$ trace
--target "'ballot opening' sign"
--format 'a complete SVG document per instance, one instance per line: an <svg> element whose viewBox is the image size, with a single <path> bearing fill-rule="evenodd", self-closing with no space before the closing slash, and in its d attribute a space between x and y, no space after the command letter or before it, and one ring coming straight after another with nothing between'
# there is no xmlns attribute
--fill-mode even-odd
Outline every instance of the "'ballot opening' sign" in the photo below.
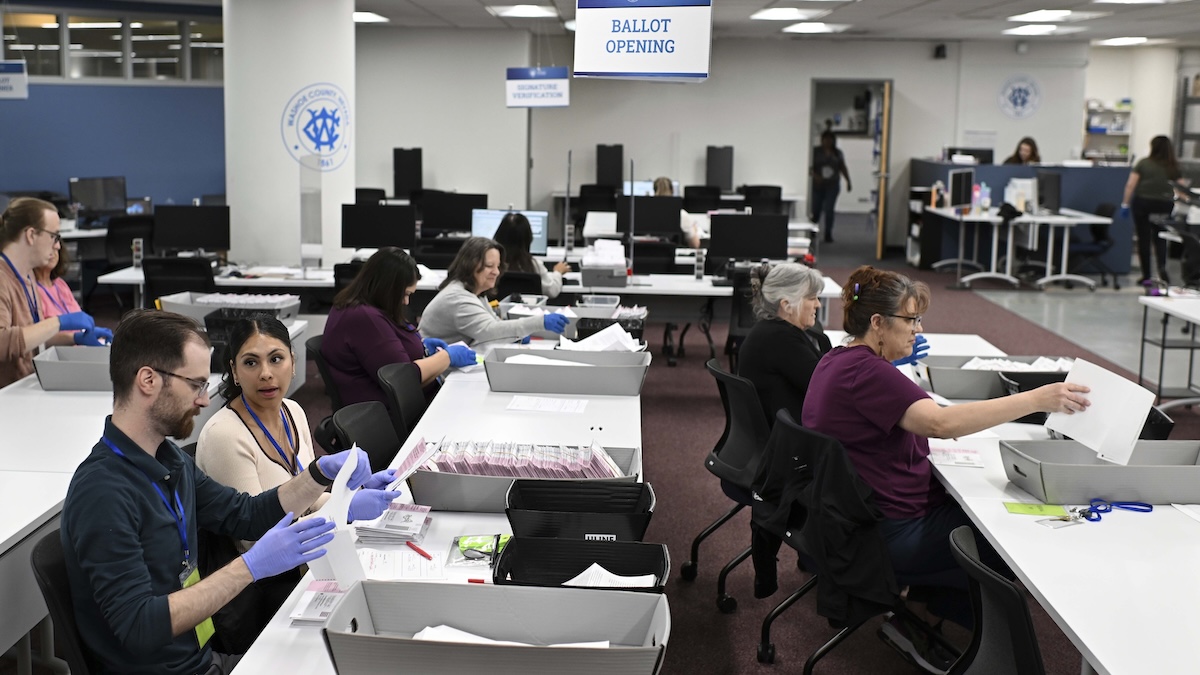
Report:
<svg viewBox="0 0 1200 675"><path fill-rule="evenodd" d="M702 81L708 77L711 36L711 0L577 0L574 75L580 77L665 80L670 81Z"/></svg>

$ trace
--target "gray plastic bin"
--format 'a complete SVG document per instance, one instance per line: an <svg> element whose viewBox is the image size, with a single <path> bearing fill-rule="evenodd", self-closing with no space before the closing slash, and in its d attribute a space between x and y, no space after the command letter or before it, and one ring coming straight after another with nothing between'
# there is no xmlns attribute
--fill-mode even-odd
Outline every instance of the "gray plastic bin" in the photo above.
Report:
<svg viewBox="0 0 1200 675"><path fill-rule="evenodd" d="M35 372L43 390L94 391L112 391L112 384L109 373L110 347L70 346L54 346L36 355L33 360Z"/></svg>
<svg viewBox="0 0 1200 675"><path fill-rule="evenodd" d="M363 581L354 585L331 614L322 635L338 675L372 675L395 672L447 675L474 673L493 675L612 675L654 675L660 671L670 633L670 612L665 594L568 588L549 588L509 585ZM412 636L424 628L443 624L492 639L527 643L535 646L488 645L412 640ZM609 648L548 647L544 645L608 640Z"/></svg>
<svg viewBox="0 0 1200 675"><path fill-rule="evenodd" d="M295 318L299 311L300 303L300 296L291 296L287 299L274 302L235 303L199 303L198 299L211 293L182 292L163 296L159 300L163 310L178 313L193 318L203 326L206 315L223 308L249 309L272 313L281 321L285 323Z"/></svg>
<svg viewBox="0 0 1200 675"><path fill-rule="evenodd" d="M927 369L927 376L933 392L952 400L982 400L996 398L1005 395L1006 391L998 373L1008 371L982 370L963 370L961 366L976 357L964 356L937 356L931 355L920 361ZM1007 356L1003 359L1024 363L1032 363L1041 357L1033 356Z"/></svg>
<svg viewBox="0 0 1200 675"><path fill-rule="evenodd" d="M578 395L639 395L652 358L650 352L590 352L559 350L532 350L497 347L485 361L485 368L491 391L503 392ZM567 366L505 363L507 359L515 355L531 353L544 358L593 364L593 366Z"/></svg>
<svg viewBox="0 0 1200 675"><path fill-rule="evenodd" d="M1006 473L1011 482L1043 502L1050 504L1087 504L1093 498L1129 501L1141 501L1153 504L1184 503L1200 503L1200 441L1137 441L1128 465L1122 466L1099 459L1094 451L1076 441L1051 440L1047 441L1001 441L999 446Z"/></svg>

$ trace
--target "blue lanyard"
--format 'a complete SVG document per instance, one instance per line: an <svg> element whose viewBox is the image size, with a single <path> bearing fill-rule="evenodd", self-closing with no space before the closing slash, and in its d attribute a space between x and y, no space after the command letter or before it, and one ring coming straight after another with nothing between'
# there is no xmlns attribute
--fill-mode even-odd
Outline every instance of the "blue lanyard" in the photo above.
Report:
<svg viewBox="0 0 1200 675"><path fill-rule="evenodd" d="M29 287L15 266L5 253L0 253L0 255L8 265L16 277L21 286L26 298L33 320L35 324L40 322L40 315L37 309L36 297L31 296Z"/></svg>
<svg viewBox="0 0 1200 675"><path fill-rule="evenodd" d="M175 519L177 528L181 539L186 565L190 563L190 550L188 544L186 515L177 489L174 493L175 506L173 506L155 480L143 472L145 476ZM114 444L103 435L101 439L116 455L132 463L130 459Z"/></svg>
<svg viewBox="0 0 1200 675"><path fill-rule="evenodd" d="M69 313L65 305L60 303L55 297L51 289L49 289L37 282L35 282L44 293L46 298L63 314Z"/></svg>
<svg viewBox="0 0 1200 675"><path fill-rule="evenodd" d="M257 425L277 451L286 466L293 476L299 475L303 468L299 465L298 454L294 457L294 461L289 459L287 455L280 445L248 404L243 393L241 397L243 405ZM287 436L288 442L293 448L296 445L292 438L291 431L281 408L280 414L284 429Z"/></svg>

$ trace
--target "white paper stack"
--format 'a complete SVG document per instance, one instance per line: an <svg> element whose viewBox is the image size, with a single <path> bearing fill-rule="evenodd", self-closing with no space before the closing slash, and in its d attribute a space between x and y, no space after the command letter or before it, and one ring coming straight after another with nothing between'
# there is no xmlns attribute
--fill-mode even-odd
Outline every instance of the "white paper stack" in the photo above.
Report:
<svg viewBox="0 0 1200 675"><path fill-rule="evenodd" d="M608 570L597 563L594 563L574 578L564 582L562 586L569 586L599 588L648 588L657 585L657 578L655 574L629 576L616 574Z"/></svg>
<svg viewBox="0 0 1200 675"><path fill-rule="evenodd" d="M560 314L569 318L578 318L578 315L569 307L565 306L556 308L554 312L549 312L546 307L540 306L534 306L523 304L515 304L508 308L508 316L513 317L542 316L549 314Z"/></svg>
<svg viewBox="0 0 1200 675"><path fill-rule="evenodd" d="M634 338L617 322L582 340L573 341L565 337L560 337L559 350L565 350L599 352L604 351L638 352L644 349L645 345Z"/></svg>
<svg viewBox="0 0 1200 675"><path fill-rule="evenodd" d="M378 519L355 524L359 545L372 545L401 544L409 540L418 545L422 542L433 520L429 515L430 507L421 505L392 502L387 510Z"/></svg>
<svg viewBox="0 0 1200 675"><path fill-rule="evenodd" d="M523 478L575 479L582 478L612 478L621 476L622 472L606 451L596 443L589 446L540 445L499 441L443 441L439 451L428 465L428 469L446 473Z"/></svg>
<svg viewBox="0 0 1200 675"><path fill-rule="evenodd" d="M582 265L586 267L601 266L626 265L626 258L624 245L618 240L598 239L593 247L589 247L582 259Z"/></svg>
<svg viewBox="0 0 1200 675"><path fill-rule="evenodd" d="M290 616L292 626L323 626L331 613L345 594L335 581L329 581L313 580L302 594L292 611Z"/></svg>
<svg viewBox="0 0 1200 675"><path fill-rule="evenodd" d="M965 363L960 368L964 370L977 370L1023 372L1066 372L1070 370L1074 360L1062 357L1055 359L1044 357L1039 357L1032 363L1027 363L1000 358L984 358L976 357Z"/></svg>
<svg viewBox="0 0 1200 675"><path fill-rule="evenodd" d="M212 293L199 296L195 300L195 304L210 304L226 306L248 305L253 304L287 304L300 301L300 297L292 294L257 294L235 293Z"/></svg>

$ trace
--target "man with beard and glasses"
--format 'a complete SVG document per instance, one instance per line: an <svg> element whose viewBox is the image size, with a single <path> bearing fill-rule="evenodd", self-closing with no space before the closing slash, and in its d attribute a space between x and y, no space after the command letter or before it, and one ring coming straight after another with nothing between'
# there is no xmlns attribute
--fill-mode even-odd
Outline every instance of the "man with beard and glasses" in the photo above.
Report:
<svg viewBox="0 0 1200 675"><path fill-rule="evenodd" d="M206 335L191 319L174 313L150 310L129 313L115 331L109 371L114 388L114 408L95 447L74 474L62 511L61 536L77 625L94 673L154 673L224 675L236 665L237 657L214 652L208 643L213 634L211 616L252 582L288 571L324 555L323 546L332 540L333 524L320 516L292 522L318 499L345 463L351 451L321 457L306 470L280 486L252 497L209 479L169 437L184 438L191 434L196 416L208 404L209 342ZM206 578L198 578L196 541L199 527L240 540L258 540L253 548ZM354 490L372 476L366 452L356 449L358 463L349 484Z"/></svg>

